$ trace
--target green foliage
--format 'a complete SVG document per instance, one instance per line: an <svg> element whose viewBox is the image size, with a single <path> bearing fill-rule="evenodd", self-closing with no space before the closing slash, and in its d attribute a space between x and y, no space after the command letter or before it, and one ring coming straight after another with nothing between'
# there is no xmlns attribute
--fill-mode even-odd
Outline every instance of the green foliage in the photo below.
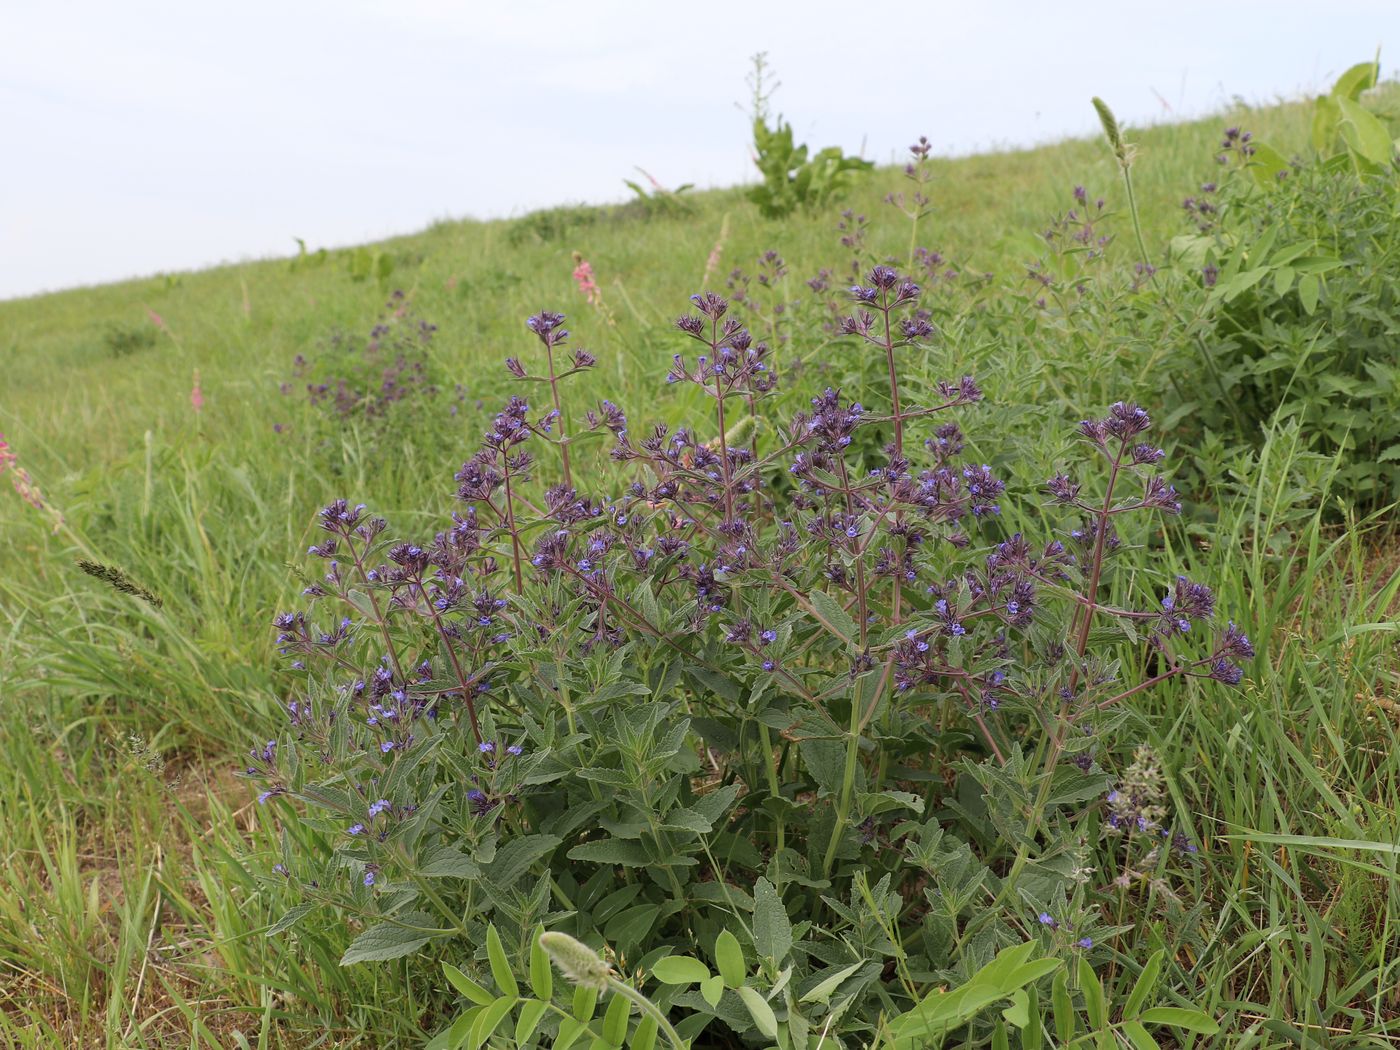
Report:
<svg viewBox="0 0 1400 1050"><path fill-rule="evenodd" d="M103 332L102 341L105 348L112 357L120 359L154 347L157 341L158 329L148 321L143 323L124 324L109 323Z"/></svg>
<svg viewBox="0 0 1400 1050"><path fill-rule="evenodd" d="M635 199L630 203L646 217L676 217L690 214L693 210L688 200L684 195L693 188L693 184L687 183L671 189L661 186L645 169L637 168L650 184L650 190L634 180L623 179L624 183L633 193Z"/></svg>
<svg viewBox="0 0 1400 1050"><path fill-rule="evenodd" d="M1315 451L1340 461L1335 494L1367 511L1400 499L1400 367L1393 350L1400 316L1400 174L1379 164L1368 167L1323 160L1286 165L1262 155L1262 147L1244 161L1247 173L1264 178L1261 185L1237 169L1218 192L1217 218L1201 233L1178 238L1173 245L1184 266L1209 275L1197 298L1184 288L1182 307L1199 317L1198 354L1175 358L1170 369L1178 390L1185 392L1179 411L1195 425L1257 447L1272 422L1296 420ZM1354 105L1344 93L1339 101Z"/></svg>
<svg viewBox="0 0 1400 1050"><path fill-rule="evenodd" d="M873 169L873 162L844 155L839 147L826 147L809 158L807 145L794 145L793 128L779 117L772 128L762 116L753 121L753 144L755 163L763 177L763 182L748 191L748 195L766 218L782 218L799 209L814 209L836 199L851 186L856 175Z"/></svg>

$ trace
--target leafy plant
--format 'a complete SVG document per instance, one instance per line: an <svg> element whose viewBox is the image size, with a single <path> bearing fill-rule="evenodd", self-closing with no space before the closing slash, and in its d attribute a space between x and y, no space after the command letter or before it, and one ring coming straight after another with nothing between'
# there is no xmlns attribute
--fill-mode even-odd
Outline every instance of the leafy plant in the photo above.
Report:
<svg viewBox="0 0 1400 1050"><path fill-rule="evenodd" d="M341 500L321 511L320 578L306 581L312 609L277 616L278 643L296 675L286 734L256 749L247 770L322 847L286 853L284 875L301 897L279 930L326 906L364 926L341 960L346 965L480 944L487 928L536 929L612 946L619 964L697 985L660 1003L692 1011L677 1029L688 1039L710 1024L776 1039L781 1021L799 1043L817 1030L873 1037L895 1012L917 1011L907 1030L945 1016L927 1002L933 985L971 980L1004 947L1036 941L1069 954L1091 950L1098 920L1073 822L1114 783L1091 752L1123 722L1123 702L1167 681L1237 684L1254 650L1234 624L1199 642L1215 613L1211 590L1182 576L1139 571L1114 579L1131 515L1180 509L1142 409L1122 402L1078 427L1090 472L1056 474L1042 491L1070 517L1064 532L1035 543L1002 525L1006 486L988 466L967 459L960 424L942 421L983 398L971 376L912 383L904 368L932 334L915 281L879 264L853 292L840 334L882 364L886 385L874 412L828 388L787 423L771 412L778 381L770 353L713 293L696 294L675 329L695 350L675 353L666 378L710 410L685 426L634 425L613 401L571 413L567 387L596 363L591 353L570 350L560 313L529 318L545 371L512 357L509 374L548 393L544 412L513 396L456 475L459 509L430 540L393 539L387 522ZM1158 781L1125 777L1107 812L1124 835L1145 837L1159 866L1190 844L1170 828ZM714 973L659 960L687 943L713 944ZM498 973L503 995L470 1023L489 1027L523 1004ZM1014 991L1043 973L1013 955ZM580 494L584 476L606 494ZM885 441L854 441L867 428Z"/></svg>
<svg viewBox="0 0 1400 1050"><path fill-rule="evenodd" d="M874 163L857 157L846 156L838 146L827 147L810 156L807 145L795 145L792 126L779 115L770 127L767 103L776 85L770 85L766 57L761 54L754 57L752 136L754 162L763 177L763 182L749 190L748 195L766 218L783 218L799 208L814 208L834 200L851 185L856 175L871 170Z"/></svg>
<svg viewBox="0 0 1400 1050"><path fill-rule="evenodd" d="M1400 173L1378 164L1335 163L1341 155L1279 166L1260 151L1249 133L1231 127L1222 142L1221 160L1238 160L1221 184L1208 184L1186 204L1198 232L1175 239L1173 249L1182 266L1196 272L1195 293L1187 292L1182 305L1197 316L1199 359L1178 358L1172 370L1181 398L1179 414L1235 441L1258 446L1269 423L1296 419L1318 452L1341 461L1335 489L1342 498L1365 509L1379 508L1400 496L1400 374L1391 351L1395 332L1400 330L1400 304L1395 291L1400 275ZM1337 112L1351 112L1351 94L1366 82L1357 71L1359 66L1338 83L1333 99ZM1342 136L1354 162L1356 137Z"/></svg>
<svg viewBox="0 0 1400 1050"><path fill-rule="evenodd" d="M630 203L649 216L662 216L671 217L688 214L691 210L690 205L683 195L693 188L693 184L685 183L673 189L669 189L663 186L645 170L638 167L637 169L648 181L650 189L633 180L623 179L624 183L633 193L635 199Z"/></svg>

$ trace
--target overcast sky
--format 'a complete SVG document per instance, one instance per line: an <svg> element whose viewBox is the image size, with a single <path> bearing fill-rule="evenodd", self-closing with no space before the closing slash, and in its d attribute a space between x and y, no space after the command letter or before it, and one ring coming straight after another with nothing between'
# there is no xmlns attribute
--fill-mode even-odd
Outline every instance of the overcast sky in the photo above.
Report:
<svg viewBox="0 0 1400 1050"><path fill-rule="evenodd" d="M1324 89L1338 72L1400 41L1400 0L1175 0L1165 3L926 0L910 4L708 0L697 2L598 0L278 0L217 4L187 0L42 0L7 3L0 41L0 297L291 252L300 236L312 247L345 245L422 228L439 217L502 217L554 203L621 200L638 164L665 184L724 185L751 179L743 103L750 55L766 50L782 84L773 103L814 148L834 144L885 162L922 133L944 154L1037 142L1095 129L1089 96L1100 93L1129 123L1202 114L1241 96L1253 102Z"/></svg>

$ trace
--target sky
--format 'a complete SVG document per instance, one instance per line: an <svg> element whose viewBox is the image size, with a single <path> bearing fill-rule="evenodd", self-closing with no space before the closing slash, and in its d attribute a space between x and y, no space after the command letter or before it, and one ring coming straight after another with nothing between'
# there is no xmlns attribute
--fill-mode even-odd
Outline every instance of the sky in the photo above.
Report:
<svg viewBox="0 0 1400 1050"><path fill-rule="evenodd" d="M0 298L294 252L298 236L314 251L416 231L441 218L500 218L555 204L622 200L639 165L664 184L729 185L752 180L745 80L753 53L765 51L781 85L771 103L813 148L835 145L885 163L924 133L942 155L1024 145L1096 131L1089 97L1100 94L1129 125L1201 115L1240 97L1254 103L1324 91L1339 72L1383 48L1400 45L1400 0L1175 0L1165 3L928 0L880 5L780 0L570 0L278 0L222 4L157 0L45 0L7 5L0 57Z"/></svg>

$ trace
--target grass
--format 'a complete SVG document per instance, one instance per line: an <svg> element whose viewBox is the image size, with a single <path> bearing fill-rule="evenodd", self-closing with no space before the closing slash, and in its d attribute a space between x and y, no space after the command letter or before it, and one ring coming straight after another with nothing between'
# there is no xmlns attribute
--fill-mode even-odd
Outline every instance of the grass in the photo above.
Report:
<svg viewBox="0 0 1400 1050"><path fill-rule="evenodd" d="M444 224L376 246L395 264L387 283L354 280L342 253L319 265L269 261L0 303L0 346L6 379L0 429L65 522L61 526L0 490L0 871L0 1039L8 1046L379 1046L421 1037L408 964L339 968L345 932L313 914L299 939L263 936L287 900L272 866L298 832L266 820L234 772L247 748L274 729L279 697L269 617L301 590L291 560L309 541L315 508L337 494L362 498L405 527L420 525L482 429L477 396L493 409L505 387L499 361L528 347L521 318L544 307L569 310L577 338L601 358L590 392L636 403L662 402L669 320L698 285L721 229L730 231L713 285L772 246L788 259L791 289L839 253L831 212L765 222L737 190L695 194L689 215L649 218L635 209L562 209L513 222ZM1214 494L1222 513L1210 544L1184 532L1169 537L1175 561L1219 585L1219 604L1248 625L1261 653L1242 694L1168 688L1137 705L1134 730L1163 756L1176 802L1206 854L1193 887L1152 889L1150 912L1125 917L1149 951L1160 931L1198 923L1207 948L1185 962L1235 1046L1380 1046L1400 1042L1400 750L1396 746L1395 609L1400 577L1383 520L1336 522L1327 514L1326 467L1310 461L1297 433L1279 429L1258 461ZM336 328L365 330L392 286L407 289L421 314L441 326L433 363L469 387L466 411L425 413L405 440L319 429L315 412L278 390L295 357ZM1013 286L1075 183L1121 206L1116 166L1099 140L936 163L935 208L920 237L969 273L987 271ZM949 340L950 372L976 370L1005 424L1042 464L1055 458L1043 422L1097 410L1121 396L1151 397L1153 369L1172 345L1144 346L1108 329L1065 333L1062 346ZM1210 174L1222 119L1140 131L1135 183L1149 249L1181 231L1178 202ZM1285 149L1305 141L1307 107L1285 106L1229 115ZM157 609L77 570L80 557L116 565L163 600ZM616 325L583 305L570 277L574 249L591 259ZM875 218L899 172L880 170L847 203ZM909 227L882 217L872 233L882 251L905 252ZM162 318L157 340L110 338L152 324L148 310ZM197 367L208 404L197 416L188 397Z"/></svg>

